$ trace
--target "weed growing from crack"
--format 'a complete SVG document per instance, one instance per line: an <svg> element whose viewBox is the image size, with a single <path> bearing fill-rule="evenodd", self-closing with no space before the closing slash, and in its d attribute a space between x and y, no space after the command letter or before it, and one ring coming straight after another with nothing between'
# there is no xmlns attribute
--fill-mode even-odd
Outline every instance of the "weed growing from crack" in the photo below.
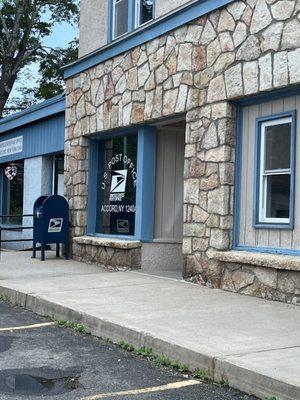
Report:
<svg viewBox="0 0 300 400"><path fill-rule="evenodd" d="M11 304L13 304L10 298L4 294L1 294L0 292L0 302L7 304L13 305Z"/></svg>
<svg viewBox="0 0 300 400"><path fill-rule="evenodd" d="M224 376L223 375L220 381L219 380L219 385L223 387L229 387L229 383L228 378L227 378Z"/></svg>
<svg viewBox="0 0 300 400"><path fill-rule="evenodd" d="M128 343L123 340L122 339L119 343L119 345L122 349L127 351L132 352L134 351L134 347Z"/></svg>
<svg viewBox="0 0 300 400"><path fill-rule="evenodd" d="M212 375L210 370L206 370L198 368L194 370L192 374L193 378L203 380L201 381L210 382L212 381Z"/></svg>
<svg viewBox="0 0 300 400"><path fill-rule="evenodd" d="M79 323L75 323L71 321L67 320L60 320L53 317L50 317L51 320L57 323L57 325L65 328L69 328L74 330L79 333L88 335L89 334L91 333L89 329L85 326L84 325Z"/></svg>

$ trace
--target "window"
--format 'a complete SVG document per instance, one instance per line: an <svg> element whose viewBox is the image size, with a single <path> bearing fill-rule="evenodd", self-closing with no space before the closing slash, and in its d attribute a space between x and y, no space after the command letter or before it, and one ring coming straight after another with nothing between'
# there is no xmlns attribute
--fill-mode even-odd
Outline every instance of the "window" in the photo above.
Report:
<svg viewBox="0 0 300 400"><path fill-rule="evenodd" d="M53 194L57 194L63 196L64 194L64 155L57 155L53 157Z"/></svg>
<svg viewBox="0 0 300 400"><path fill-rule="evenodd" d="M3 220L4 223L17 224L22 224L23 204L23 196L24 174L24 161L18 161L4 165L4 183L3 187L4 193L4 213L8 215L17 216L19 217L10 217L6 219L6 221Z"/></svg>
<svg viewBox="0 0 300 400"><path fill-rule="evenodd" d="M283 117L264 120L260 120L259 125L259 149L258 166L259 170L258 187L258 201L257 224L264 224L291 225L293 214L294 160L294 152L295 148L294 139L294 126L293 115Z"/></svg>
<svg viewBox="0 0 300 400"><path fill-rule="evenodd" d="M131 0L113 0L113 39L117 38L125 34L129 31L129 22L128 24L129 16L129 1Z"/></svg>
<svg viewBox="0 0 300 400"><path fill-rule="evenodd" d="M129 135L127 136L117 137L103 141L99 143L99 164L97 197L96 224L96 232L104 234L125 235L135 235L136 195L137 169L137 135Z"/></svg>
<svg viewBox="0 0 300 400"><path fill-rule="evenodd" d="M154 16L154 0L112 0L112 13L111 11L112 19L112 34L111 32L112 39L116 39L138 27L152 20Z"/></svg>
<svg viewBox="0 0 300 400"><path fill-rule="evenodd" d="M152 20L153 18L154 4L154 0L137 0L136 3L136 27L138 27Z"/></svg>

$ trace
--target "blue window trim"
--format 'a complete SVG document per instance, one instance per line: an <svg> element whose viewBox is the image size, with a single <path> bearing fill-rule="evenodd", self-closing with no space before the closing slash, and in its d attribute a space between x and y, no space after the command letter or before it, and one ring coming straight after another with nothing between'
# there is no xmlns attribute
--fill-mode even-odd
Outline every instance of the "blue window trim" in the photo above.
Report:
<svg viewBox="0 0 300 400"><path fill-rule="evenodd" d="M233 217L234 221L233 230L233 236L232 238L233 248L237 248L239 244L240 230L240 218L241 196L241 190L242 168L242 158L243 136L243 107L238 104L237 111L236 136L235 166L234 185L235 190L234 193L234 202L233 209L234 213Z"/></svg>
<svg viewBox="0 0 300 400"><path fill-rule="evenodd" d="M192 21L199 17L218 9L233 2L235 0L196 0L189 4L185 5L181 8L165 16L156 19L142 26L130 33L87 55L72 63L63 66L65 80L107 60L117 56L146 42L154 39L166 33Z"/></svg>
<svg viewBox="0 0 300 400"><path fill-rule="evenodd" d="M292 88L287 88L281 89L264 94L249 97L235 102L237 108L236 139L236 150L235 155L236 163L235 168L234 185L235 189L234 194L234 207L232 239L232 246L233 250L278 254L293 255L300 255L300 250L296 250L284 248L259 247L254 247L240 244L239 238L240 236L240 217L241 195L242 164L243 132L243 107L255 104L260 104L267 101L272 101L280 98L284 98L299 95L300 91L300 85L296 85Z"/></svg>
<svg viewBox="0 0 300 400"><path fill-rule="evenodd" d="M141 126L136 128L121 130L117 132L110 132L95 136L90 140L89 147L89 164L88 207L88 212L87 235L97 237L114 238L128 240L153 241L154 217L154 202L156 167L156 128L152 126ZM100 182L98 169L99 161L99 157L104 157L99 152L99 142L112 137L121 137L130 134L137 134L138 138L137 161L137 178L136 201L135 230L135 234L131 236L127 235L113 235L97 233L96 230L97 196L97 186Z"/></svg>
<svg viewBox="0 0 300 400"><path fill-rule="evenodd" d="M253 228L258 229L279 229L292 230L294 227L294 215L295 193L295 171L296 163L295 165L296 157L296 110L280 113L256 118L255 145L254 149L255 159L254 163L256 171L254 179L254 195L253 224ZM291 118L292 122L291 127L291 145L290 149L291 153L291 170L290 193L290 222L288 223L259 222L259 204L260 182L261 142L261 129L262 123L270 121L275 121L283 118Z"/></svg>

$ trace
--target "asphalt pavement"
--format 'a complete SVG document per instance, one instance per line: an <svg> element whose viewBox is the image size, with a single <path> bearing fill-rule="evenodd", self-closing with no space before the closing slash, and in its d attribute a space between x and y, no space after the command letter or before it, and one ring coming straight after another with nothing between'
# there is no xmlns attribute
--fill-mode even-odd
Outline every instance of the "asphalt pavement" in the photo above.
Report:
<svg viewBox="0 0 300 400"><path fill-rule="evenodd" d="M153 362L125 350L116 345L89 335L81 334L72 329L62 327L55 324L49 325L49 321L26 310L0 302L0 400L24 399L28 400L40 398L55 399L72 399L95 400L104 398L110 400L116 399L125 400L152 400L156 399L173 400L254 400L255 398L230 388L210 383L204 383L189 376L165 367L157 367Z"/></svg>

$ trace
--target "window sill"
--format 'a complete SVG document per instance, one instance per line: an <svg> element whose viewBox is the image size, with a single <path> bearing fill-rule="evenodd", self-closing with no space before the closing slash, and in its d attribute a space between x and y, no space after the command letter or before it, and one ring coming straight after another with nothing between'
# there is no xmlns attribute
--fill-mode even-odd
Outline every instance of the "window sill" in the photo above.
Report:
<svg viewBox="0 0 300 400"><path fill-rule="evenodd" d="M253 228L256 229L274 229L289 230L293 230L294 227L294 223L293 222L287 223L271 223L263 222L261 223L257 223L253 224Z"/></svg>
<svg viewBox="0 0 300 400"><path fill-rule="evenodd" d="M73 239L74 243L78 244L104 247L108 247L118 249L132 249L139 248L141 247L141 243L140 241L132 240L125 240L113 238L103 238L88 236L84 236L80 237L74 237Z"/></svg>
<svg viewBox="0 0 300 400"><path fill-rule="evenodd" d="M271 254L242 251L231 250L231 251L222 252L218 252L214 253L213 258L219 261L231 263L244 264L270 268L282 270L299 271L300 273L300 256L294 256L278 254Z"/></svg>

